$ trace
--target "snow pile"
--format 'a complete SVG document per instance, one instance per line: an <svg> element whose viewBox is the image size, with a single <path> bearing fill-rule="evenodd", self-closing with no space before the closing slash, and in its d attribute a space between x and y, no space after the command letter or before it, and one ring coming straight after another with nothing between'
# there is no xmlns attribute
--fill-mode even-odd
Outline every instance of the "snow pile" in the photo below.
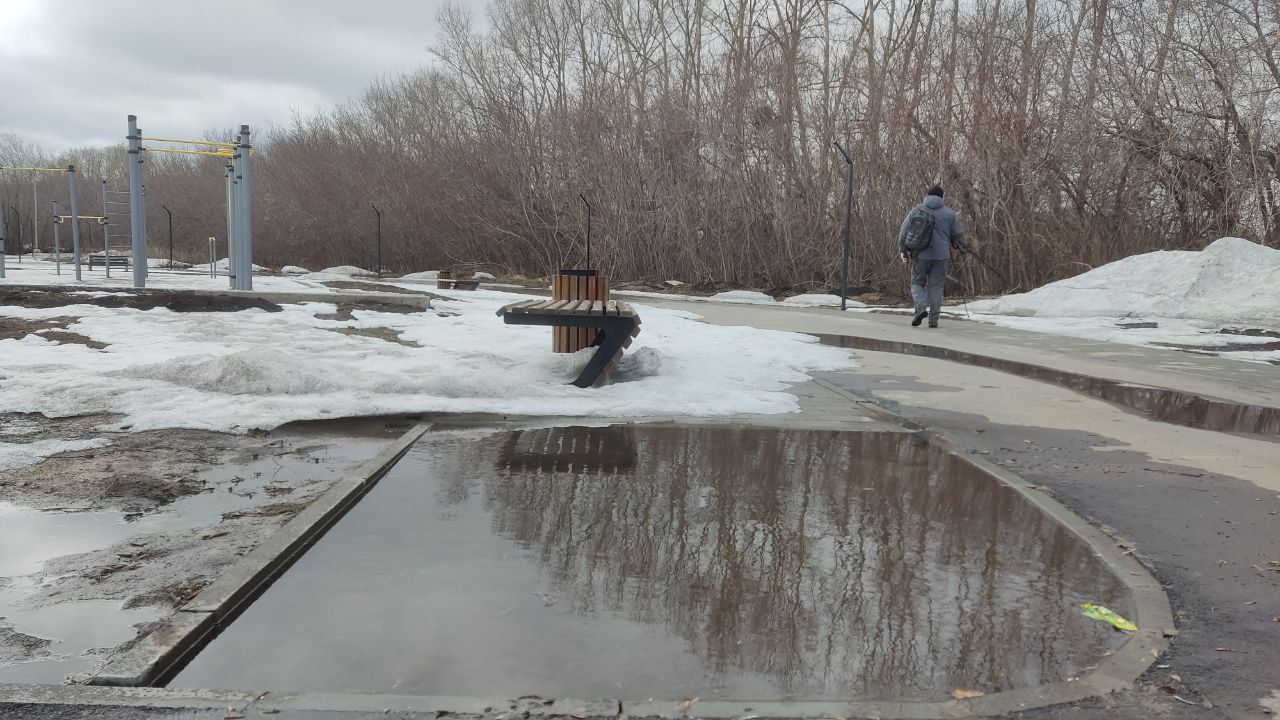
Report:
<svg viewBox="0 0 1280 720"><path fill-rule="evenodd" d="M214 271L224 273L228 272L230 268L230 262L229 258L223 258L214 263ZM190 266L191 269L206 273L210 272L210 263L204 263ZM266 272L270 269L253 263L252 268L253 273Z"/></svg>
<svg viewBox="0 0 1280 720"><path fill-rule="evenodd" d="M662 283L670 287L676 287L681 286L687 284L682 281L678 280L668 279L670 280L664 280Z"/></svg>
<svg viewBox="0 0 1280 720"><path fill-rule="evenodd" d="M354 277L378 277L375 272L367 270L354 266L336 266L317 271L322 274L339 275Z"/></svg>
<svg viewBox="0 0 1280 720"><path fill-rule="evenodd" d="M312 271L302 267L294 265L287 265L280 268L279 273L287 275L297 275L308 274Z"/></svg>
<svg viewBox="0 0 1280 720"><path fill-rule="evenodd" d="M1242 323L1280 329L1280 252L1241 238L1220 238L1202 251L1160 251L1132 256L1022 294L968 304L971 311L995 315L1070 318L1109 317L1181 318L1221 324Z"/></svg>
<svg viewBox="0 0 1280 720"><path fill-rule="evenodd" d="M178 427L242 432L298 420L381 414L447 412L614 417L705 416L796 412L799 401L786 389L814 372L852 367L849 353L800 334L704 324L688 313L640 307L644 327L628 354L627 371L602 388L582 390L569 384L593 353L553 354L547 328L505 325L493 311L523 296L479 289L462 300L436 300L433 309L418 314L356 310L351 321L321 319L335 312L333 303L283 304L281 312L171 312L162 308L147 311L79 305L40 309L0 306L0 316L81 318L67 329L110 344L102 351L79 344L56 344L36 335L0 341L6 384L0 396L0 412L38 412L53 416L116 412L122 416L110 429L148 430ZM339 330L375 331L380 337L343 333ZM388 335L417 346L387 342Z"/></svg>
<svg viewBox="0 0 1280 720"><path fill-rule="evenodd" d="M149 268L170 269L188 269L193 266L189 263L175 260L171 262L166 258L149 258L147 263ZM207 272L208 265L206 262L205 267ZM101 257L101 253L96 254Z"/></svg>
<svg viewBox="0 0 1280 720"><path fill-rule="evenodd" d="M494 275L486 272L475 272L472 277L472 279L481 280L491 280L496 279Z"/></svg>
<svg viewBox="0 0 1280 720"><path fill-rule="evenodd" d="M825 306L836 307L841 306L841 297L833 294L801 294L783 299L782 304L803 307L821 307ZM846 300L846 307L868 307L863 303L853 300Z"/></svg>
<svg viewBox="0 0 1280 720"><path fill-rule="evenodd" d="M104 438L94 438L85 440L70 440L52 439L40 440L29 443L14 443L0 442L0 472L35 465L47 457L64 452L100 448L109 445L110 441Z"/></svg>
<svg viewBox="0 0 1280 720"><path fill-rule="evenodd" d="M734 290L713 294L709 299L717 301L756 304L774 304L775 302L772 297L764 293L748 290Z"/></svg>
<svg viewBox="0 0 1280 720"><path fill-rule="evenodd" d="M438 279L438 271L433 270L419 272L406 274L399 277L398 280L415 281L413 280L434 281Z"/></svg>

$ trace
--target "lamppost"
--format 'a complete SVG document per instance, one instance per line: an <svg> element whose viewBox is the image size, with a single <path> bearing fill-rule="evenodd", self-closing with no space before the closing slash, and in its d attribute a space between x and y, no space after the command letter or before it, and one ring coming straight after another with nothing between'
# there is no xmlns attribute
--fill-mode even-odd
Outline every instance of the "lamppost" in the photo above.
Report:
<svg viewBox="0 0 1280 720"><path fill-rule="evenodd" d="M581 200L586 206L587 210L586 225L586 260L585 269L591 269L591 237L592 215L592 207L590 203L585 197L583 193L579 192L578 195Z"/></svg>
<svg viewBox="0 0 1280 720"><path fill-rule="evenodd" d="M376 223L377 261L377 276L381 278L382 258L382 244L381 221L381 214L375 204L370 204L377 218Z"/></svg>
<svg viewBox="0 0 1280 720"><path fill-rule="evenodd" d="M845 210L845 218L843 232L843 256L841 286L841 307L842 311L846 310L848 290L849 258L850 254L850 229L852 205L853 165L851 158L838 142L833 142L834 146L843 157L847 167Z"/></svg>
<svg viewBox="0 0 1280 720"><path fill-rule="evenodd" d="M168 231L169 253L169 264L168 266L170 270L174 269L173 258L173 232L172 213L163 203L161 206L168 216Z"/></svg>

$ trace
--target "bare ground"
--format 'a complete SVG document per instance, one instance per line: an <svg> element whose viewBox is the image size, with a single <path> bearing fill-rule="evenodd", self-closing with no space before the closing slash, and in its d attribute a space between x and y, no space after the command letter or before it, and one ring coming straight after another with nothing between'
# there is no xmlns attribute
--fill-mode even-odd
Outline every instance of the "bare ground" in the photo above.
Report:
<svg viewBox="0 0 1280 720"><path fill-rule="evenodd" d="M25 441L53 437L68 439L107 437L112 444L103 448L68 452L50 457L38 465L12 470L0 476L0 499L31 507L85 509L119 508L131 512L148 510L202 490L204 484L196 477L200 472L226 461L229 454L243 447L247 438L203 431L172 430L131 433L94 433L93 426L106 423L108 416L87 416L78 418L52 420L38 432L21 437Z"/></svg>
<svg viewBox="0 0 1280 720"><path fill-rule="evenodd" d="M33 466L0 474L0 500L26 507L80 511L122 511L121 521L164 510L166 505L196 493L229 492L243 500L206 527L180 527L174 531L139 535L104 547L47 561L36 576L33 590L10 606L12 617L23 611L69 601L116 600L125 608L152 606L176 609L308 505L353 464L373 455L384 442L402 433L411 424L401 417L333 423L295 423L261 437L186 430L105 434L94 429L115 419L109 415L57 418L13 413L0 415L0 438L7 442L108 437L113 444L98 449L61 453ZM50 641L21 632L0 616L0 666L47 658ZM290 472L259 477L264 466L293 468ZM113 650L103 647L90 653L107 657ZM0 577L0 590L14 585L8 578Z"/></svg>

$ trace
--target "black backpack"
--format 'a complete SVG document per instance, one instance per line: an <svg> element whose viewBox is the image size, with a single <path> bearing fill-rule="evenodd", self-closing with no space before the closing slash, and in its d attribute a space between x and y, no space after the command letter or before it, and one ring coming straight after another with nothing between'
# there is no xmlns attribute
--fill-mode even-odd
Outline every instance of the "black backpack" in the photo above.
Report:
<svg viewBox="0 0 1280 720"><path fill-rule="evenodd" d="M903 245L908 252L914 253L928 247L932 239L932 232L935 219L933 213L922 205L913 209L907 220Z"/></svg>

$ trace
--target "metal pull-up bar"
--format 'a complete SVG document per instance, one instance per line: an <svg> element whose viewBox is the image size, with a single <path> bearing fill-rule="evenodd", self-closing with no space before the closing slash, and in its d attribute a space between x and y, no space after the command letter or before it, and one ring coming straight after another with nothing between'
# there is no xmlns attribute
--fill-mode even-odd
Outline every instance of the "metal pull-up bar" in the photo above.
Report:
<svg viewBox="0 0 1280 720"><path fill-rule="evenodd" d="M227 158L232 158L235 154L232 150L218 150L214 151L208 150L189 150L174 148L153 147L149 146L140 148L142 151L202 156L211 156Z"/></svg>
<svg viewBox="0 0 1280 720"><path fill-rule="evenodd" d="M251 193L250 158L254 151L249 143L250 133L247 125L241 125L236 141L218 141L183 139L141 135L135 115L128 115L128 172L130 188L129 194L132 240L134 287L145 287L147 245L144 200L142 196L142 174L143 152L152 152L223 158L226 162L226 173L229 274L232 289L252 290ZM143 145L143 141L212 148L196 149Z"/></svg>

